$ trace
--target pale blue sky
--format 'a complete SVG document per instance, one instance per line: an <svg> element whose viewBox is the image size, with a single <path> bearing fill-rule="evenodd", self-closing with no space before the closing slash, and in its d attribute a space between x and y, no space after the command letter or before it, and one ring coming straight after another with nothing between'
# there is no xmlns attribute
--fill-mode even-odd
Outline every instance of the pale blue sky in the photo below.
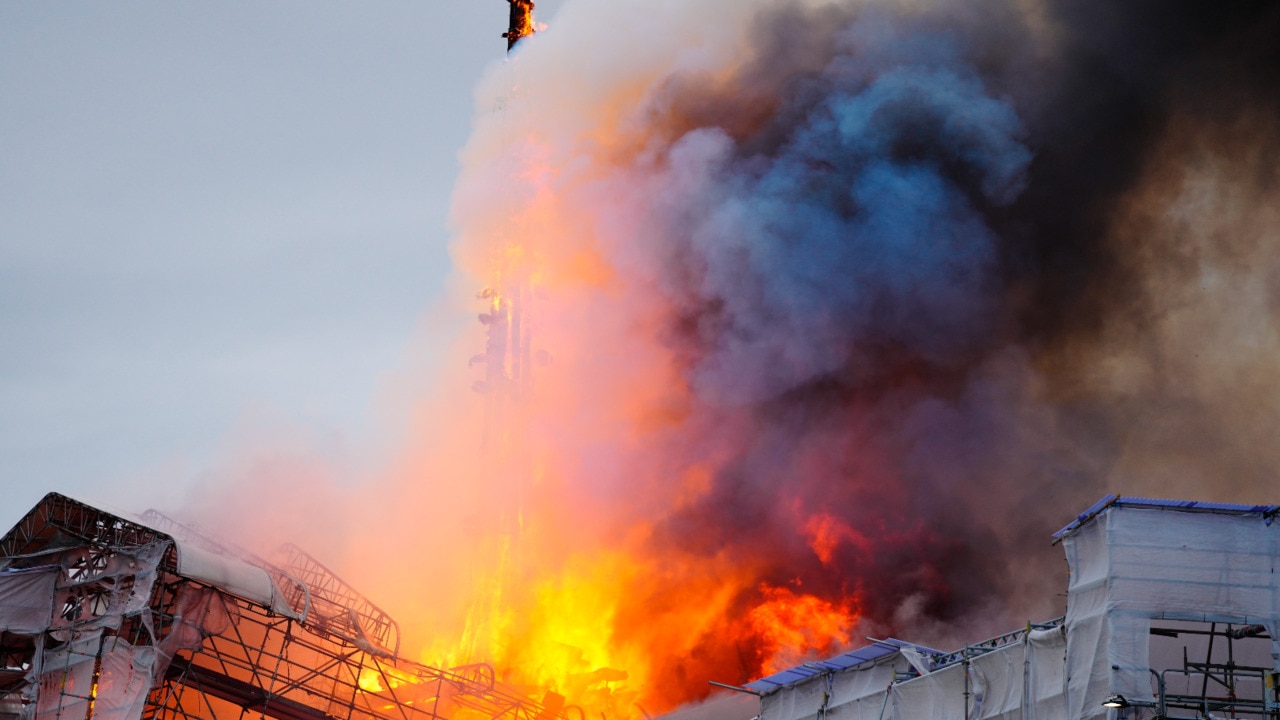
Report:
<svg viewBox="0 0 1280 720"><path fill-rule="evenodd" d="M5 530L47 491L56 490L96 500L118 494L117 507L164 506L221 461L231 437L247 426L281 428L359 454L381 432L370 406L386 376L432 349L414 338L447 274L447 211L458 151L467 139L475 83L488 65L503 59L507 4L501 0L174 3L152 2L0 3L0 491L0 524ZM543 0L539 19L554 20L557 1Z"/></svg>

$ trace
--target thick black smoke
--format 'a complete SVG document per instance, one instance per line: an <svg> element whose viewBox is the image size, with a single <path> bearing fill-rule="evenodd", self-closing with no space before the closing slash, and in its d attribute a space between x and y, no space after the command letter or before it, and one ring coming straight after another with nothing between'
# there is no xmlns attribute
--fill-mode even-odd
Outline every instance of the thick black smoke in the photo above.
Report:
<svg viewBox="0 0 1280 720"><path fill-rule="evenodd" d="M702 501L668 519L657 541L667 552L731 553L747 564L770 558L767 580L834 598L856 593L872 626L886 632L927 632L944 641L1060 613L1063 564L1048 535L1106 492L1274 502L1275 449L1243 464L1211 440L1238 434L1240 425L1277 420L1275 315L1213 338L1242 352L1265 353L1220 388L1195 386L1219 368L1198 362L1195 326L1231 324L1238 308L1212 287L1185 292L1207 274L1248 276L1268 314L1280 306L1275 273L1280 58L1280 5L1074 1L1039 4L983 2L913 11L872 6L784 7L758 17L753 56L729 78L675 74L645 109L666 144L640 161L652 176L650 227L662 291L674 308L665 341L678 352L698 405L680 450L691 458L704 446L739 448ZM829 563L803 551L809 539L796 519L826 513L869 541L841 542ZM1225 216L1223 207L1244 198L1264 204L1256 218ZM1210 160L1229 169L1244 154L1238 175L1204 177Z"/></svg>

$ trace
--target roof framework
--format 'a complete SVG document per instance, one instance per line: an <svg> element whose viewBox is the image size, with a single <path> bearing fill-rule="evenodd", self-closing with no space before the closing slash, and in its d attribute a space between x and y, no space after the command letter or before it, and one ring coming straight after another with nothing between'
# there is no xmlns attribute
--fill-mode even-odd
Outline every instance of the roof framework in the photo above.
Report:
<svg viewBox="0 0 1280 720"><path fill-rule="evenodd" d="M248 716L295 720L582 720L580 711L565 707L564 698L550 693L539 703L498 684L491 666L480 664L441 670L398 658L399 632L396 621L299 548L286 545L277 564L266 561L153 512L132 520L51 492L0 541L0 720L175 720L179 718L239 720Z"/></svg>

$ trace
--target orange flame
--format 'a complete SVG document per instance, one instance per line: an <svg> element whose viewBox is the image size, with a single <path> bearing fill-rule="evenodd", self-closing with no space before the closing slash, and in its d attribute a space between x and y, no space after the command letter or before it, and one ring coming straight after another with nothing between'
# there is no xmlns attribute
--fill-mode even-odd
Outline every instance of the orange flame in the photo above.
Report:
<svg viewBox="0 0 1280 720"><path fill-rule="evenodd" d="M732 457L710 446L683 458L660 457L648 449L683 431L694 401L679 358L661 339L671 310L656 292L600 244L591 202L625 203L634 183L609 184L591 169L572 168L582 145L611 156L643 152L644 142L610 126L628 115L613 103L635 102L640 82L620 81L620 90L576 130L528 125L514 102L464 152L463 162L477 177L465 178L454 200L463 238L454 249L456 263L471 284L467 296L469 315L478 300L490 321L472 331L458 357L482 357L465 381L455 380L423 416L413 436L425 440L400 471L397 503L377 519L381 527L431 527L434 544L409 536L404 546L432 546L425 569L411 576L389 559L381 569L405 584L377 594L409 604L393 610L412 638L431 637L416 655L425 663L446 667L478 662L491 663L501 681L537 700L549 691L561 694L592 718L621 720L664 711L708 693L707 680L743 682L845 644L858 620L857 604L764 582L762 561L717 549L718 534L747 531L697 527L689 531L707 536L702 547L688 547L654 528L705 502ZM825 564L842 544L858 542L856 533L833 518L816 515L804 524L803 538ZM451 389L470 386L478 371L502 376L480 399ZM379 568L367 566L367 579L376 586ZM741 429L727 419L721 431L729 435ZM608 230L627 233L623 221ZM479 450L480 426L488 440Z"/></svg>
<svg viewBox="0 0 1280 720"><path fill-rule="evenodd" d="M774 673L821 655L829 655L850 642L850 632L857 620L857 613L849 602L838 605L811 595L797 594L786 588L762 585L760 589L765 601L751 609L746 616L753 633L759 638L765 674Z"/></svg>
<svg viewBox="0 0 1280 720"><path fill-rule="evenodd" d="M825 513L819 513L808 518L803 528L810 547L824 565L829 565L833 562L836 549L846 542L870 553L868 539L840 519Z"/></svg>

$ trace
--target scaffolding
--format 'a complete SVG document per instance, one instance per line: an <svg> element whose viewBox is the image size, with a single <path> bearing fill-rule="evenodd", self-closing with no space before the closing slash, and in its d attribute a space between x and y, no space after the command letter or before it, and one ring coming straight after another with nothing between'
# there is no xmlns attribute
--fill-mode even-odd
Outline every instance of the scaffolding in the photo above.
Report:
<svg viewBox="0 0 1280 720"><path fill-rule="evenodd" d="M51 492L0 541L0 720L174 720L181 718L240 720L247 717L291 720L583 720L581 712L552 692L538 702L501 685L488 664L438 669L399 658L399 630L394 620L300 548L286 545L273 563L153 512L132 520Z"/></svg>
<svg viewBox="0 0 1280 720"><path fill-rule="evenodd" d="M760 696L759 720L1145 720L1280 719L1280 522L1280 506L1223 504L1107 496L1054 536L1064 549L1070 570L1065 618L1033 625L948 653L890 638L827 660L795 667L735 689Z"/></svg>

